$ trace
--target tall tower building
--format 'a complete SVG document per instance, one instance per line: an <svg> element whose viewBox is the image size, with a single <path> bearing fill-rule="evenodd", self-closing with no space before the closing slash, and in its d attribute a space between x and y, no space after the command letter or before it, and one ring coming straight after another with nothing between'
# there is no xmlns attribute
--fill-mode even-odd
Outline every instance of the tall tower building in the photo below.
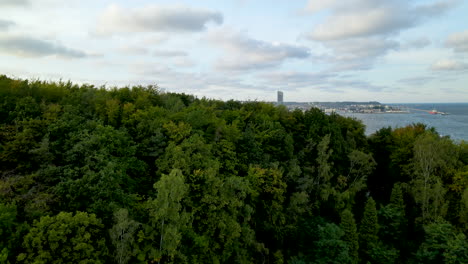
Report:
<svg viewBox="0 0 468 264"><path fill-rule="evenodd" d="M282 91L278 91L277 94L277 103L279 104L283 104L283 93Z"/></svg>

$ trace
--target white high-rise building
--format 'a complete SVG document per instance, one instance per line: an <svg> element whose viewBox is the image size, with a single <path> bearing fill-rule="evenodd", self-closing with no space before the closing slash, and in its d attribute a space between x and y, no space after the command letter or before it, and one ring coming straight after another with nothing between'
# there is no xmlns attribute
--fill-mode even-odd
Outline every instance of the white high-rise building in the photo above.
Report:
<svg viewBox="0 0 468 264"><path fill-rule="evenodd" d="M282 91L278 91L277 94L277 103L279 104L283 104L283 93Z"/></svg>

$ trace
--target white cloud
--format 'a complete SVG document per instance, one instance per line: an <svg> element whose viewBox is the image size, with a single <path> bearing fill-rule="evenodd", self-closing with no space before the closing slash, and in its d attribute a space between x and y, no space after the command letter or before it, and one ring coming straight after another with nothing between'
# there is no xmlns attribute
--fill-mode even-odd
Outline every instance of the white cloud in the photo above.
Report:
<svg viewBox="0 0 468 264"><path fill-rule="evenodd" d="M402 49L420 49L428 46L432 43L431 42L427 37L421 37L419 38L411 39L405 42L401 45Z"/></svg>
<svg viewBox="0 0 468 264"><path fill-rule="evenodd" d="M151 48L160 46L169 39L167 34L151 34L136 38L128 38L124 36L117 37L122 44L117 48L117 51L125 55L135 55L139 56L144 55L151 55Z"/></svg>
<svg viewBox="0 0 468 264"><path fill-rule="evenodd" d="M456 1L448 0L441 0L427 4L422 4L404 0L375 0L319 1L310 0L305 10L312 12L327 10L324 19L309 32L305 35L309 40L319 43L330 50L327 61L332 64L331 70L336 71L363 70L371 69L378 58L386 55L389 51L407 49L421 48L430 44L430 40L426 36L400 43L396 41L396 36L405 30L412 28L434 17L441 15L456 4Z"/></svg>
<svg viewBox="0 0 468 264"><path fill-rule="evenodd" d="M437 71L459 71L466 70L468 69L468 65L464 63L460 62L450 59L444 59L436 62L431 66L431 69Z"/></svg>
<svg viewBox="0 0 468 264"><path fill-rule="evenodd" d="M324 23L320 24L308 35L310 39L320 41L326 41L359 37L394 34L416 25L425 19L442 14L447 10L455 5L455 1L441 1L426 5L411 6L411 1L394 0L392 1L382 0L352 0L336 2L328 7L331 7L331 15L327 17Z"/></svg>
<svg viewBox="0 0 468 264"><path fill-rule="evenodd" d="M287 88L297 88L314 86L327 84L331 79L331 78L336 77L336 74L322 72L318 73L312 72L281 71L279 72L273 72L263 73L257 76L264 80L264 83L272 86L287 90Z"/></svg>
<svg viewBox="0 0 468 264"><path fill-rule="evenodd" d="M321 11L325 9L330 8L336 5L339 2L336 0L309 0L305 9L305 11L312 13L320 12Z"/></svg>
<svg viewBox="0 0 468 264"><path fill-rule="evenodd" d="M145 83L158 84L158 86L171 92L182 92L200 96L205 96L210 95L211 98L244 100L251 99L265 99L265 90L270 89L265 86L259 86L252 84L248 84L241 79L234 76L218 75L214 74L185 72L175 70L170 67L158 64L144 63L131 65L130 71L137 75L135 83L140 84ZM272 89L271 94L274 94L274 89Z"/></svg>
<svg viewBox="0 0 468 264"><path fill-rule="evenodd" d="M333 56L327 58L328 62L333 64L332 71L346 71L367 70L371 68L378 57L380 57L392 50L397 50L400 46L398 42L392 40L375 37L369 38L356 38L348 40L342 40L330 41L326 43L326 47L330 48L333 52Z"/></svg>
<svg viewBox="0 0 468 264"><path fill-rule="evenodd" d="M350 91L357 90L363 90L371 92L379 92L384 90L389 87L376 85L370 83L366 81L358 80L335 80L330 83L330 87L345 90L352 90Z"/></svg>
<svg viewBox="0 0 468 264"><path fill-rule="evenodd" d="M16 25L15 21L14 23L13 21L0 19L0 31L5 31L9 30L9 28Z"/></svg>
<svg viewBox="0 0 468 264"><path fill-rule="evenodd" d="M287 91L290 91L303 88L326 91L333 93L343 93L344 91L363 90L372 92L381 91L387 87L372 84L366 81L356 80L351 77L344 77L335 73L325 72L298 72L294 71L284 72L275 72L260 74L259 77L264 80L264 84L268 86Z"/></svg>
<svg viewBox="0 0 468 264"><path fill-rule="evenodd" d="M0 0L0 6L23 6L28 5L31 3L27 0Z"/></svg>
<svg viewBox="0 0 468 264"><path fill-rule="evenodd" d="M149 46L158 45L165 42L169 39L168 38L167 34L152 34L152 35L144 37L139 45L145 45Z"/></svg>
<svg viewBox="0 0 468 264"><path fill-rule="evenodd" d="M184 57L188 56L187 52L183 51L169 50L156 50L152 52L152 55L156 57Z"/></svg>
<svg viewBox="0 0 468 264"><path fill-rule="evenodd" d="M153 57L157 57L160 62L162 61L166 64L172 65L177 67L178 68L190 68L195 66L196 64L193 60L188 57L189 54L187 52L178 50L155 50L151 53Z"/></svg>
<svg viewBox="0 0 468 264"><path fill-rule="evenodd" d="M347 61L367 59L372 59L378 56L380 56L386 53L390 50L399 48L399 44L395 41L377 38L355 38L355 39L343 41L336 41L328 43L328 44L335 52L337 54L336 59L343 61Z"/></svg>
<svg viewBox="0 0 468 264"><path fill-rule="evenodd" d="M139 46L124 45L124 46L119 47L117 50L121 53L125 54L126 55L145 55L149 54L149 50L147 48Z"/></svg>
<svg viewBox="0 0 468 264"><path fill-rule="evenodd" d="M196 66L196 64L194 61L189 58L185 57L174 57L172 61L172 64L180 68L190 68Z"/></svg>
<svg viewBox="0 0 468 264"><path fill-rule="evenodd" d="M73 49L68 48L62 45L30 37L20 36L0 36L0 51L8 55L12 55L22 57L36 57L53 56L53 55L64 58L81 58L89 56L84 52L79 50Z"/></svg>
<svg viewBox="0 0 468 264"><path fill-rule="evenodd" d="M286 60L291 59L303 59L310 56L310 51L307 47L275 42L268 42L254 39L244 34L225 31L218 31L211 34L209 38L210 41L224 50L226 54L224 58L218 61L217 66L219 69L226 70L239 71L264 68L273 67L280 65Z"/></svg>
<svg viewBox="0 0 468 264"><path fill-rule="evenodd" d="M418 77L413 77L405 78L398 80L398 82L406 85L413 86L421 86L426 84L437 79L433 76L420 76Z"/></svg>
<svg viewBox="0 0 468 264"><path fill-rule="evenodd" d="M411 11L416 12L417 17L422 17L429 18L434 16L438 16L444 13L448 10L453 8L454 7L458 4L459 0L440 0L435 2L427 4L419 5L411 9Z"/></svg>
<svg viewBox="0 0 468 264"><path fill-rule="evenodd" d="M457 33L452 34L447 38L446 45L454 49L454 51L459 52L468 52L468 30L465 30L465 31Z"/></svg>
<svg viewBox="0 0 468 264"><path fill-rule="evenodd" d="M359 13L348 13L330 17L325 23L321 24L314 29L310 35L310 39L322 41L343 39L355 37L359 37L377 35L384 33L393 33L403 28L409 27L413 22L407 17L403 16L401 12L394 7L379 7Z"/></svg>
<svg viewBox="0 0 468 264"><path fill-rule="evenodd" d="M153 32L197 32L205 30L208 23L223 24L223 17L221 13L204 9L196 9L184 6L170 6L150 5L139 8L124 8L117 5L110 5L103 13L100 17L97 24L96 33L100 35L110 35L118 33Z"/></svg>

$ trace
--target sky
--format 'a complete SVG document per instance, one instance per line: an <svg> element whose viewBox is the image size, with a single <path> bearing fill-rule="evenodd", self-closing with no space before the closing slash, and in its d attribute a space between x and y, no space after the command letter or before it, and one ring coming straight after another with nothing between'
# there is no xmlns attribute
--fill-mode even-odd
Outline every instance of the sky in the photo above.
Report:
<svg viewBox="0 0 468 264"><path fill-rule="evenodd" d="M315 101L378 101L384 103L411 103L468 102L468 1L455 0L212 0L22 0L0 0L0 73L15 78L55 81L60 80L107 86L158 85L162 91L181 92L214 99L235 100L275 101L277 90L284 91L284 101L310 102Z"/></svg>

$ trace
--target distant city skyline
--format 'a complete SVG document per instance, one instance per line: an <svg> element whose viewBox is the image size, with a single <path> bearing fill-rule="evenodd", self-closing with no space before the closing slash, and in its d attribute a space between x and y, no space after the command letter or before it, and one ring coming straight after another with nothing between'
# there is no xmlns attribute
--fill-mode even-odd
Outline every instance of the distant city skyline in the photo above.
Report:
<svg viewBox="0 0 468 264"><path fill-rule="evenodd" d="M287 95L287 101L305 102L314 101L378 101L383 103L454 102L468 102L468 0L303 0L291 1L241 0L180 0L176 2L168 0L67 0L0 0L0 73L15 78L50 80L70 80L76 83L88 83L96 85L119 86L156 84L166 91L187 93L202 97L217 99L276 101L276 91L281 90Z"/></svg>

